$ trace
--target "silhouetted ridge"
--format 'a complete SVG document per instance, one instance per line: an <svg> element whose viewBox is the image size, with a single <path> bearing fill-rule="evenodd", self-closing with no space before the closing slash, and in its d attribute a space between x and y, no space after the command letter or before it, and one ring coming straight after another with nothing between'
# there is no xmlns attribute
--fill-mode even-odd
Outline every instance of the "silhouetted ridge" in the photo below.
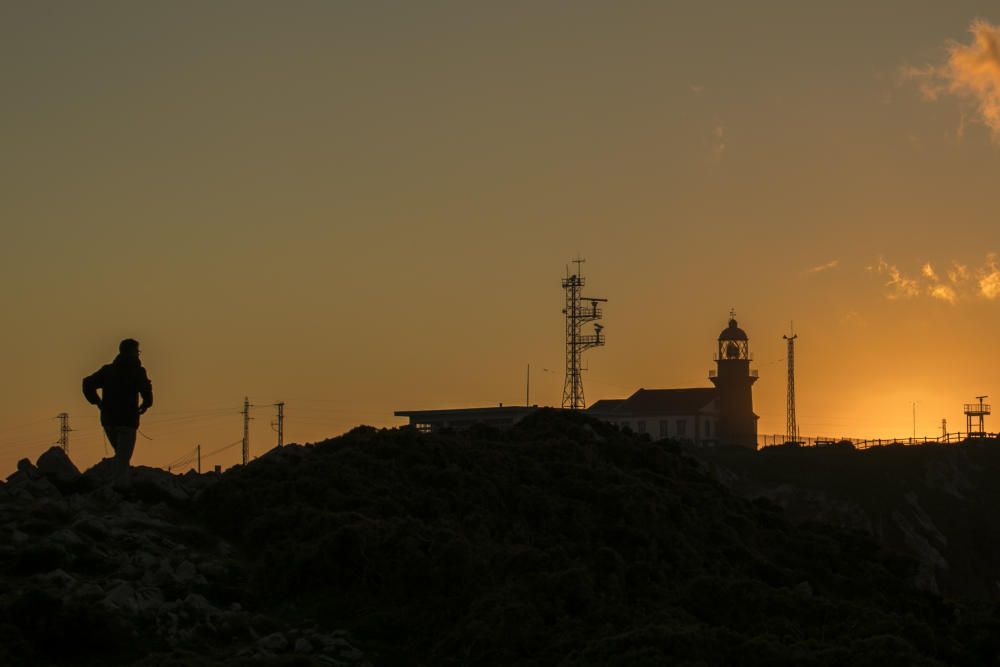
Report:
<svg viewBox="0 0 1000 667"><path fill-rule="evenodd" d="M864 535L821 525L791 526L772 502L741 500L708 476L673 443L648 441L578 414L542 410L505 432L482 427L463 432L424 434L408 429L379 431L365 426L314 446L288 446L229 472L197 499L197 510L214 528L241 546L251 573L248 601L284 615L309 615L351 630L376 665L473 665L848 664L991 664L996 654L995 621L965 614L961 626L951 606L911 585L916 563L883 550Z"/></svg>

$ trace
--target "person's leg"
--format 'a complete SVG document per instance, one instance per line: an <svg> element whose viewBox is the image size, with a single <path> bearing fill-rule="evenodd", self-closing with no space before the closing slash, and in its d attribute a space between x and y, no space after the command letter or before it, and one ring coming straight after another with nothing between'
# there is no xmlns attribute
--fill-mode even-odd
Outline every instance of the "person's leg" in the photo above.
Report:
<svg viewBox="0 0 1000 667"><path fill-rule="evenodd" d="M131 457L133 453L136 439L136 429L128 427L115 427L115 436L114 445L115 453L114 486L119 487L128 487L130 483L129 467Z"/></svg>
<svg viewBox="0 0 1000 667"><path fill-rule="evenodd" d="M115 450L116 444L116 438L115 427L109 426L103 426L104 431L108 441L111 446L113 450Z"/></svg>

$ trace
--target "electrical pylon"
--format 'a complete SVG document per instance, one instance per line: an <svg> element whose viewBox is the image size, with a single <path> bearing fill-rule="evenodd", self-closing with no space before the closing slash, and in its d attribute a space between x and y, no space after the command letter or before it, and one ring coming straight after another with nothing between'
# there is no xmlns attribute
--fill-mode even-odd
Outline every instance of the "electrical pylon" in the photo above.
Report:
<svg viewBox="0 0 1000 667"><path fill-rule="evenodd" d="M567 267L567 275L562 284L566 297L564 310L566 335L566 372L561 406L565 409L585 409L585 402L582 378L582 353L588 349L605 345L601 324L595 324L595 334L582 334L581 329L584 324L602 319L602 312L597 303L607 302L607 298L585 297L581 292L586 280L582 276L582 264L586 260L579 258L573 261L577 266L576 274L570 275ZM585 301L589 301L591 306L585 307L580 304Z"/></svg>
<svg viewBox="0 0 1000 667"><path fill-rule="evenodd" d="M272 422L272 428L274 428L277 434L277 447L283 447L284 417L284 410L285 402L279 402L273 405L277 410L277 417L275 422Z"/></svg>
<svg viewBox="0 0 1000 667"><path fill-rule="evenodd" d="M794 342L797 338L792 324L791 331L791 335L786 335L782 337L787 341L787 386L786 409L786 442L798 442L798 429L796 415L794 356Z"/></svg>
<svg viewBox="0 0 1000 667"><path fill-rule="evenodd" d="M56 418L60 420L60 436L57 444L62 448L64 452L68 455L69 443L69 434L72 430L69 424L69 414L65 412L58 414Z"/></svg>

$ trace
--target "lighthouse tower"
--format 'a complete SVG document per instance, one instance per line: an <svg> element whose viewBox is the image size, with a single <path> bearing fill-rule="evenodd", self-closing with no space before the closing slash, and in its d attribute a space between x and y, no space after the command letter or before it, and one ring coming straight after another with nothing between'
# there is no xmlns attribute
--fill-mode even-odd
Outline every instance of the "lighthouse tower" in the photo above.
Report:
<svg viewBox="0 0 1000 667"><path fill-rule="evenodd" d="M710 372L709 376L716 388L719 411L719 439L721 443L741 446L753 449L757 448L757 416L753 411L752 387L758 378L757 371L750 368L751 357L748 336L738 325L733 311L727 327L718 337L718 352L715 359L718 369Z"/></svg>

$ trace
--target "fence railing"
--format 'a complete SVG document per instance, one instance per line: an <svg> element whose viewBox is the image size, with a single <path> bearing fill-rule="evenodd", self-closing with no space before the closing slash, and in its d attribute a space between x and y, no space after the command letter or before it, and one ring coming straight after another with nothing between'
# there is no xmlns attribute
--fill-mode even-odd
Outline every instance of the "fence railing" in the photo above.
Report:
<svg viewBox="0 0 1000 667"><path fill-rule="evenodd" d="M868 439L848 437L799 437L794 442L800 446L829 446L841 444L849 444L857 449L866 449L870 447L895 445L942 444L957 444L970 441L995 440L1000 441L1000 433L956 432L934 437L923 436L900 438L884 438ZM783 434L774 435L758 435L758 448L789 444L787 436Z"/></svg>

